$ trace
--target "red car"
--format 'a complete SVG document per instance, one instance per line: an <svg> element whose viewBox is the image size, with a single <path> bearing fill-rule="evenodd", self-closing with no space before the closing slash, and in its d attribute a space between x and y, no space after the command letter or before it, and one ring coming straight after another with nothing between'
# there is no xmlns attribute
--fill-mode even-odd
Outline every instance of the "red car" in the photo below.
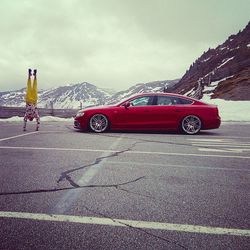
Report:
<svg viewBox="0 0 250 250"><path fill-rule="evenodd" d="M221 122L217 106L204 103L189 97L184 96L171 93L143 93L129 98L115 105L109 106L102 106L87 108L79 111L74 119L74 128L84 130L91 130L95 132L103 132L109 130L155 130L159 131L164 130L179 130L187 134L197 134L200 130L213 129L218 128Z"/></svg>

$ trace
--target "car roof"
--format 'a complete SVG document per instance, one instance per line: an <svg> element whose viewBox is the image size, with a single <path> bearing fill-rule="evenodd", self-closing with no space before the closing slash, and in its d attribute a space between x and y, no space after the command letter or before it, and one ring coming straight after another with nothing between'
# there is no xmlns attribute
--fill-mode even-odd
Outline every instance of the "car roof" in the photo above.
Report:
<svg viewBox="0 0 250 250"><path fill-rule="evenodd" d="M136 94L129 97L129 99L131 98L143 96L153 96L157 95L158 97L158 95L165 96L172 96L184 98L189 99L194 101L196 99L194 99L190 97L174 93L168 92L146 92L144 93Z"/></svg>

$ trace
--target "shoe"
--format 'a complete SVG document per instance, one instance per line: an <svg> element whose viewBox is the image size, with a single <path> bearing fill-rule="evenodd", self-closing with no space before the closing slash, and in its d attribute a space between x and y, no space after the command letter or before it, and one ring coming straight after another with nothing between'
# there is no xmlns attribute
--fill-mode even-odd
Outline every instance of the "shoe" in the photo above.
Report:
<svg viewBox="0 0 250 250"><path fill-rule="evenodd" d="M28 70L29 78L32 74L32 70L30 69L29 69Z"/></svg>
<svg viewBox="0 0 250 250"><path fill-rule="evenodd" d="M37 69L34 69L33 74L35 77L37 73Z"/></svg>

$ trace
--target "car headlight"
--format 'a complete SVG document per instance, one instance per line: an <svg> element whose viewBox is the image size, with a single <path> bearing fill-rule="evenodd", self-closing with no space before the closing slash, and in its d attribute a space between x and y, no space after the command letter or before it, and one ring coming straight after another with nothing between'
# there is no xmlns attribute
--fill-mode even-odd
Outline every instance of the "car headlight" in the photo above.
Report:
<svg viewBox="0 0 250 250"><path fill-rule="evenodd" d="M79 111L76 115L76 117L80 117L84 115L84 112L83 111Z"/></svg>

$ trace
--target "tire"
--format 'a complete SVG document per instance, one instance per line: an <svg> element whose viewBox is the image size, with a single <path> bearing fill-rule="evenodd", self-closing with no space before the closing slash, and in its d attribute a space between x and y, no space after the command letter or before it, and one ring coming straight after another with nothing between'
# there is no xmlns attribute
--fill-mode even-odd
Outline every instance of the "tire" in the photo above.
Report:
<svg viewBox="0 0 250 250"><path fill-rule="evenodd" d="M186 134L192 135L197 134L200 130L202 126L202 124L200 118L194 115L189 115L185 117L184 117L181 123L181 130Z"/></svg>
<svg viewBox="0 0 250 250"><path fill-rule="evenodd" d="M106 116L102 114L96 114L92 116L89 121L89 128L94 132L99 133L103 132L107 130L109 126L109 122Z"/></svg>

